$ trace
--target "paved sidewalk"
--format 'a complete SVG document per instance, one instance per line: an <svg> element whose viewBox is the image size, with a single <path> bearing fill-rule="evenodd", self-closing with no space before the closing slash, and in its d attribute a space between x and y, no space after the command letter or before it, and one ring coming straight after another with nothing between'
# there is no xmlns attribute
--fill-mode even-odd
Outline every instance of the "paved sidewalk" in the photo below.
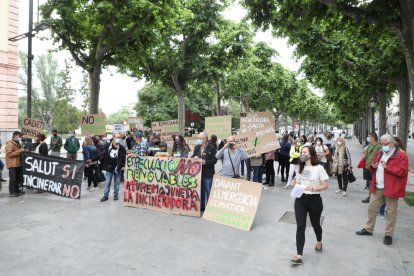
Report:
<svg viewBox="0 0 414 276"><path fill-rule="evenodd" d="M20 198L9 198L0 193L0 275L136 275L140 273L144 275L325 275L414 275L414 225L413 210L401 200L393 246L385 246L382 242L386 220L378 218L374 236L357 236L353 233L364 226L367 218L367 205L360 202L367 196L361 170L354 169L358 181L350 185L347 198L334 193L337 188L336 179L331 179L329 188L324 193L323 254L313 253L315 238L312 228L307 228L303 267L292 267L288 261L295 253L295 237L296 225L278 221L286 211L293 211L293 200L289 196L290 190L283 190L279 177L277 186L263 191L259 209L250 233L199 219L165 214L147 210L123 207L121 201L110 200L104 203L99 202L103 191L88 192L83 186L82 200L70 200L47 194L34 194L30 192ZM363 148L355 141L347 141L356 167ZM410 189L414 192L413 185L414 176L410 174ZM2 192L8 191L7 185Z"/></svg>

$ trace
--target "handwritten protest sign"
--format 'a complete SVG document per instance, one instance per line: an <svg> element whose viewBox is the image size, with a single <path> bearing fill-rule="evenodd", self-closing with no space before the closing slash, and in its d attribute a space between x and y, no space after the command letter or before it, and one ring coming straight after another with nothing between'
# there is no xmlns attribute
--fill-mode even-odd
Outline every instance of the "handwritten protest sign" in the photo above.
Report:
<svg viewBox="0 0 414 276"><path fill-rule="evenodd" d="M194 150L194 149L197 144L198 136L194 136L196 137L184 137L186 142L189 146L192 151Z"/></svg>
<svg viewBox="0 0 414 276"><path fill-rule="evenodd" d="M105 135L106 133L106 122L105 124L106 119L104 114L90 114L86 115L81 116L81 133L83 136L90 135Z"/></svg>
<svg viewBox="0 0 414 276"><path fill-rule="evenodd" d="M22 131L22 135L25 137L29 138L36 139L38 134L42 132L45 125L45 122L41 121L42 120L37 120L29 118L25 118L23 121Z"/></svg>
<svg viewBox="0 0 414 276"><path fill-rule="evenodd" d="M38 154L27 152L23 152L23 185L29 188L33 188L64 197L75 199L80 199L81 193L81 186L83 177L84 165L84 161L74 161L67 159L56 157L43 156Z"/></svg>
<svg viewBox="0 0 414 276"><path fill-rule="evenodd" d="M124 125L122 124L113 124L112 128L112 132L115 133L121 133L125 132Z"/></svg>
<svg viewBox="0 0 414 276"><path fill-rule="evenodd" d="M235 141L238 146L245 151L248 157L256 156L266 152L273 151L281 147L279 143L276 135L273 128L268 129L259 129L239 134L234 136L235 137Z"/></svg>
<svg viewBox="0 0 414 276"><path fill-rule="evenodd" d="M258 208L261 195L262 188L261 184L238 179L219 176L214 175L212 188L207 206L203 216L203 219L226 225L247 231L250 231L253 222Z"/></svg>
<svg viewBox="0 0 414 276"><path fill-rule="evenodd" d="M153 122L152 125L152 132L157 134L160 135L161 139L166 142L170 147L173 143L171 135L179 133L179 127L178 120L168 120L170 121L165 121Z"/></svg>
<svg viewBox="0 0 414 276"><path fill-rule="evenodd" d="M128 120L128 122L130 130L136 129L138 130L142 130L144 129L144 125L142 119L138 117L129 117Z"/></svg>
<svg viewBox="0 0 414 276"><path fill-rule="evenodd" d="M140 157L127 157L126 177L123 202L125 206L144 208L168 213L200 217L200 211L201 175L202 164L189 158Z"/></svg>
<svg viewBox="0 0 414 276"><path fill-rule="evenodd" d="M275 126L272 112L247 112L245 113L240 113L240 133L242 133L254 130L259 129L265 128L268 129L272 128L274 132L274 126Z"/></svg>
<svg viewBox="0 0 414 276"><path fill-rule="evenodd" d="M208 134L210 136L214 134L220 139L227 139L231 134L231 115L227 116L205 117L205 130Z"/></svg>

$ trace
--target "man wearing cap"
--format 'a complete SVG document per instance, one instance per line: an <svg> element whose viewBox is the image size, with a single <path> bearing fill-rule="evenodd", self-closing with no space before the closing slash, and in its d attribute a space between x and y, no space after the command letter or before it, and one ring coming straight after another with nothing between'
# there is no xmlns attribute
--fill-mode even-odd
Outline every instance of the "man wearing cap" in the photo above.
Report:
<svg viewBox="0 0 414 276"><path fill-rule="evenodd" d="M147 154L147 145L146 141L141 137L143 136L142 132L138 131L136 131L135 134L135 141L136 143L134 147L133 148L133 154L137 156L146 156Z"/></svg>
<svg viewBox="0 0 414 276"><path fill-rule="evenodd" d="M52 132L52 135L50 145L50 154L48 155L53 156L60 157L61 149L61 148L63 144L62 139L61 137L57 135L57 131L55 128Z"/></svg>
<svg viewBox="0 0 414 276"><path fill-rule="evenodd" d="M20 142L21 138L21 134L18 130L13 133L12 139L7 142L6 147L6 165L9 170L9 197L17 197L21 195L25 194L25 192L19 190L19 187L23 182L22 157L21 159L22 154L25 150L21 147Z"/></svg>

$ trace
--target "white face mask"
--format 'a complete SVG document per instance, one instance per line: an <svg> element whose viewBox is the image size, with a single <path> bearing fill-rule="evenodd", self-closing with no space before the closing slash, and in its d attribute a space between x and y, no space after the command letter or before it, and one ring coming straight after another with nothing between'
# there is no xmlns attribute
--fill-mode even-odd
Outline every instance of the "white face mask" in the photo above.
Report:
<svg viewBox="0 0 414 276"><path fill-rule="evenodd" d="M321 143L319 140L317 141L316 142L317 145L321 145Z"/></svg>
<svg viewBox="0 0 414 276"><path fill-rule="evenodd" d="M367 137L367 142L371 142L370 137Z"/></svg>
<svg viewBox="0 0 414 276"><path fill-rule="evenodd" d="M343 143L340 141L338 141L337 144L339 146L341 146Z"/></svg>

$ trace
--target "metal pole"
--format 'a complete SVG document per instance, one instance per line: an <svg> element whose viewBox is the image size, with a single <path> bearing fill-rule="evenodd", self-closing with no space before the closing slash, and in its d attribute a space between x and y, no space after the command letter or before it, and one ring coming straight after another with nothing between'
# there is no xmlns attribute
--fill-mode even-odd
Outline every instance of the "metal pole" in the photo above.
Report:
<svg viewBox="0 0 414 276"><path fill-rule="evenodd" d="M33 57L32 52L32 41L33 33L32 35L33 29L33 0L29 0L29 25L28 46L28 56L27 54L28 59L27 88L27 117L30 118L32 117L32 64Z"/></svg>
<svg viewBox="0 0 414 276"><path fill-rule="evenodd" d="M371 109L372 121L372 133L375 133L375 112L374 108Z"/></svg>

